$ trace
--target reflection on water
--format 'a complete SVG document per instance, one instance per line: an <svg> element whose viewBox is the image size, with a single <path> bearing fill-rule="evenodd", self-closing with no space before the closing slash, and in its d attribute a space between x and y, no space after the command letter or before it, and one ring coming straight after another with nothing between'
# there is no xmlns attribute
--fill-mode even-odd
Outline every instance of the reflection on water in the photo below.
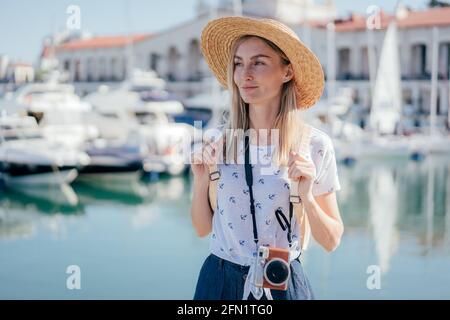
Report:
<svg viewBox="0 0 450 320"><path fill-rule="evenodd" d="M72 299L87 298L188 299L192 297L199 270L208 252L208 238L201 239L196 236L191 226L189 211L191 196L190 176L164 178L150 182L142 181L118 185L81 182L60 189L10 190L3 192L0 199L0 298L53 298ZM315 243L302 257L304 266L318 298L329 299L450 298L450 162L450 158L434 157L419 163L402 161L362 162L350 167L339 167L342 189L338 194L339 203L345 226L345 233L340 246L334 253L327 254ZM74 264L80 265L82 290L66 290L66 267ZM381 275L381 289L372 291L367 288L367 267L377 265Z"/></svg>

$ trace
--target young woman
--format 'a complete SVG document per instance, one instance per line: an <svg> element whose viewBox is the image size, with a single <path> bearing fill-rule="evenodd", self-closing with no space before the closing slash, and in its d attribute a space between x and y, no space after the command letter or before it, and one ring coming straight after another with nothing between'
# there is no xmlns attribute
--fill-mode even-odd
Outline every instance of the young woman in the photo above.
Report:
<svg viewBox="0 0 450 320"><path fill-rule="evenodd" d="M301 154L294 148L306 125L301 120L300 111L312 107L322 94L324 81L322 68L317 58L298 38L294 32L279 22L268 19L256 19L240 17L226 17L210 21L202 33L202 50L207 63L219 81L229 90L232 99L228 121L221 130L222 134L216 142L205 144L202 151L192 155L193 193L191 212L193 226L200 237L211 235L210 255L206 259L200 271L194 299L284 299L297 300L314 298L310 284L302 268L300 257L302 246L297 244L301 236L297 214L291 218L292 234L290 240L275 213L279 209L287 215L290 210L290 182L298 183L298 192L313 238L328 251L334 251L339 244L344 230L335 195L340 188L332 140L323 132L310 127L309 154ZM290 275L286 290L261 289L253 283L254 268L258 246L274 247L289 249L290 255L289 263ZM216 207L211 208L208 195L210 183L210 166L216 164L219 172ZM251 189L243 163L248 154L253 177ZM247 140L248 146L238 139L238 130L257 132ZM270 166L263 164L257 159L270 159ZM218 163L219 155L224 155L224 164ZM254 206L249 206L252 197Z"/></svg>

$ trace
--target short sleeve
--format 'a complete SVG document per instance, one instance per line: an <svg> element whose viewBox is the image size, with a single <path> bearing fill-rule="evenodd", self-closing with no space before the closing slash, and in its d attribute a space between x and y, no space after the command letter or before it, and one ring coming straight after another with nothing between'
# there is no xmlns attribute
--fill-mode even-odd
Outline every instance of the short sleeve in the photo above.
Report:
<svg viewBox="0 0 450 320"><path fill-rule="evenodd" d="M335 152L332 140L324 132L320 132L311 138L311 156L316 168L316 178L312 190L313 195L315 196L338 191L341 189L338 173Z"/></svg>

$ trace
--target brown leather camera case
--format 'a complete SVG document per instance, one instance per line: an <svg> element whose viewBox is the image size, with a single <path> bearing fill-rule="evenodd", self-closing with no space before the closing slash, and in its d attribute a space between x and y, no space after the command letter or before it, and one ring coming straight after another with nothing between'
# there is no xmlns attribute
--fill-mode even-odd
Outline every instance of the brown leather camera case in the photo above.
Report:
<svg viewBox="0 0 450 320"><path fill-rule="evenodd" d="M289 264L289 251L290 250L281 248L273 247L269 247L269 255L267 260L269 261L275 258L277 258L281 259L285 261ZM288 281L284 284L279 286L275 286L269 283L264 277L263 283L263 287L272 289L277 290L287 290Z"/></svg>

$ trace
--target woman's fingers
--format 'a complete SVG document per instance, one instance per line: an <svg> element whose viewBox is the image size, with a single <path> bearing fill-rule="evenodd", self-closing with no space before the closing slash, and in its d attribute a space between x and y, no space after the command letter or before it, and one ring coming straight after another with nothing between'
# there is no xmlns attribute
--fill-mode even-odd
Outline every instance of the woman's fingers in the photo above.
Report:
<svg viewBox="0 0 450 320"><path fill-rule="evenodd" d="M217 151L217 143L207 142L205 142L200 150L191 154L191 162L195 164L202 164L211 165L216 164L218 163L217 154L216 149Z"/></svg>
<svg viewBox="0 0 450 320"><path fill-rule="evenodd" d="M200 151L195 152L191 153L191 164L202 164L203 160L202 162L203 155L202 157L202 152Z"/></svg>
<svg viewBox="0 0 450 320"><path fill-rule="evenodd" d="M309 161L306 157L301 154L299 154L293 151L290 151L288 163L288 166L291 166L294 162L298 161L305 162L309 162Z"/></svg>
<svg viewBox="0 0 450 320"><path fill-rule="evenodd" d="M205 163L209 165L213 164L214 158L214 152L213 148L209 145L206 145L204 149L204 159Z"/></svg>
<svg viewBox="0 0 450 320"><path fill-rule="evenodd" d="M302 164L296 165L295 164L288 168L288 177L292 179L297 179L302 176L310 178L313 178L315 174L314 170L311 166L307 165L300 165Z"/></svg>
<svg viewBox="0 0 450 320"><path fill-rule="evenodd" d="M289 155L288 166L289 168L295 160L297 160L296 154L297 155L294 151L291 151Z"/></svg>
<svg viewBox="0 0 450 320"><path fill-rule="evenodd" d="M216 148L217 148L216 144L212 143L206 143L203 148L203 162L208 165L218 164L217 163L217 159Z"/></svg>

